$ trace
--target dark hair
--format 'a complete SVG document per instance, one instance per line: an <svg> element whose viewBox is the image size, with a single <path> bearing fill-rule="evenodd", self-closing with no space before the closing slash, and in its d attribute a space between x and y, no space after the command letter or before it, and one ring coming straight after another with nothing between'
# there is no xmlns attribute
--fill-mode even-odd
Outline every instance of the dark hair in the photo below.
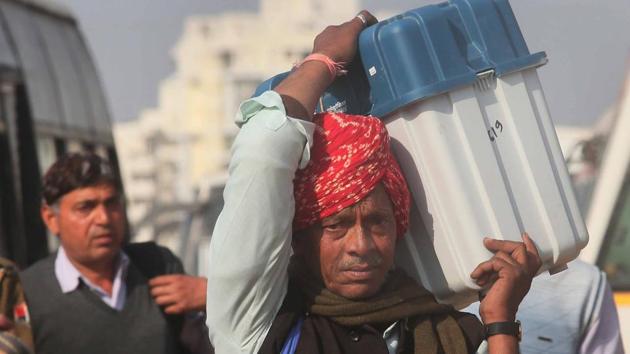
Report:
<svg viewBox="0 0 630 354"><path fill-rule="evenodd" d="M122 187L120 180L113 171L109 163L98 155L94 153L73 153L61 157L48 169L43 178L42 194L44 202L48 205L52 205L58 201L64 195L76 189L103 184L110 184L120 192Z"/></svg>

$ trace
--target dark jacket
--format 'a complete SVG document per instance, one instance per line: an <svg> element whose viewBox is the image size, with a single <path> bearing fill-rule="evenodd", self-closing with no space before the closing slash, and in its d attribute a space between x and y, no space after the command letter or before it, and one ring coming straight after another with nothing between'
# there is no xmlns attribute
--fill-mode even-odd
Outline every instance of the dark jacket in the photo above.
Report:
<svg viewBox="0 0 630 354"><path fill-rule="evenodd" d="M148 279L156 275L182 272L181 262L169 251L152 243L130 245L126 250L130 260L126 281L127 293L125 305L122 311L116 311L107 305L82 283L74 291L64 294L57 281L54 271L55 253L36 263L20 274L30 312L35 340L36 353L181 353L182 349L178 338L183 316L167 317L153 300L148 284Z"/></svg>

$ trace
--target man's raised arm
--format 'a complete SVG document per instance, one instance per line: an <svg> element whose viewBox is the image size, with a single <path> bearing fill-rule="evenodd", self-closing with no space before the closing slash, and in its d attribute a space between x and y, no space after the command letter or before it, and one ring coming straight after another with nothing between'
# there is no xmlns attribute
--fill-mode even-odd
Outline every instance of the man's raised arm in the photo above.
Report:
<svg viewBox="0 0 630 354"><path fill-rule="evenodd" d="M217 353L256 353L261 346L286 294L288 282L287 269L291 252L292 221L294 213L293 178L298 167L304 167L309 159L309 149L314 127L309 121L317 101L327 87L334 79L333 71L324 61L306 61L292 72L278 87L242 104L236 118L241 129L234 142L224 197L225 204L214 230L209 252L207 302L207 323L211 340ZM350 62L355 55L357 38L364 25L362 19L356 18L339 26L327 27L315 40L313 53L321 54L334 62ZM368 12L362 12L368 23L376 21Z"/></svg>

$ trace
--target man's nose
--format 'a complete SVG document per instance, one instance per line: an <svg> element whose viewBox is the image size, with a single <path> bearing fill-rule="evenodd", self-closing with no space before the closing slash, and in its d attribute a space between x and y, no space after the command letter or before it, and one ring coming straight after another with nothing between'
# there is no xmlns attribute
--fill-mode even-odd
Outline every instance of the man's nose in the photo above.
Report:
<svg viewBox="0 0 630 354"><path fill-rule="evenodd" d="M106 206L101 204L101 205L97 206L94 211L95 213L95 220L97 223L102 225L109 224L111 219L111 215Z"/></svg>
<svg viewBox="0 0 630 354"><path fill-rule="evenodd" d="M360 224L359 224L352 227L349 231L347 249L349 253L359 256L362 256L367 254L375 249L375 245L372 239L372 236L369 230Z"/></svg>

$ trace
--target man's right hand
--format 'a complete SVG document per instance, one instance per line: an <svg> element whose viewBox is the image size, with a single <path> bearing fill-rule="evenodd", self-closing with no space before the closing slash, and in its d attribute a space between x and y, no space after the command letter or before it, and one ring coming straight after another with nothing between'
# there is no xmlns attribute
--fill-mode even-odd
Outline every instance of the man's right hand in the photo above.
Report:
<svg viewBox="0 0 630 354"><path fill-rule="evenodd" d="M357 37L364 28L377 22L377 19L369 12L363 9L359 15L363 16L367 21L366 25L358 16L340 25L329 26L315 38L312 52L324 54L336 62L350 63L353 60L357 49Z"/></svg>
<svg viewBox="0 0 630 354"><path fill-rule="evenodd" d="M320 97L326 89L334 80L325 64L317 61L307 61L295 70L274 89L282 98L287 114L292 117L306 120L310 120ZM360 18L356 17L351 20L337 26L329 26L316 37L314 41L313 53L319 53L328 56L331 60L348 64L353 60L356 53L358 35L366 27ZM366 20L366 26L377 22L376 18L365 10L360 13Z"/></svg>

